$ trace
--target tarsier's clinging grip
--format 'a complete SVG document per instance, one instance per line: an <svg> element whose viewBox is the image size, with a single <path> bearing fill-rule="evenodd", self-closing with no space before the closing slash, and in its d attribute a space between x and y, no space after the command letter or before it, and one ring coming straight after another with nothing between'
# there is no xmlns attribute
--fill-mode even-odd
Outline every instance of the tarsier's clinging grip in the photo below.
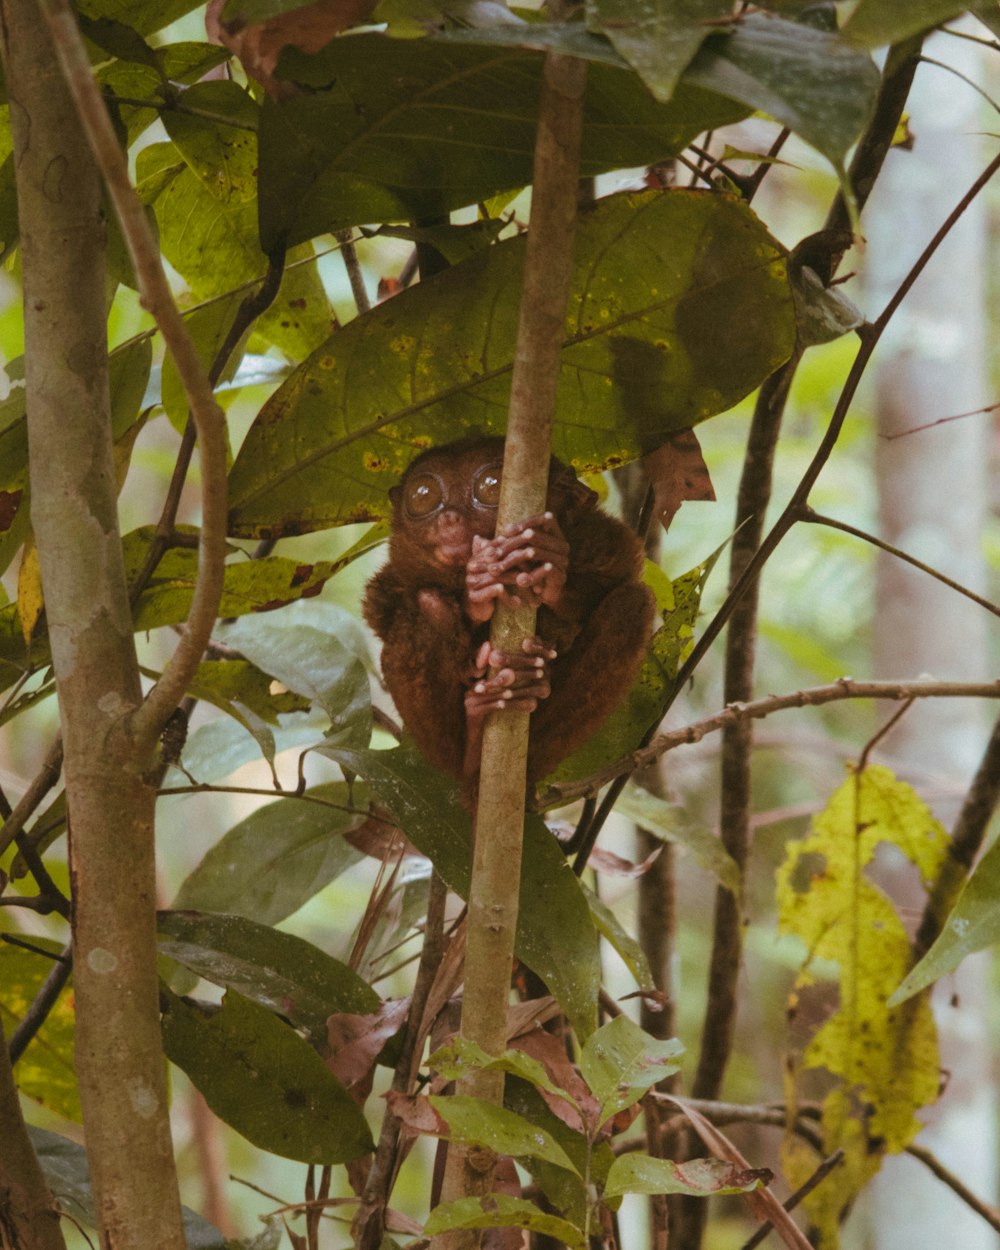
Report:
<svg viewBox="0 0 1000 1250"><path fill-rule="evenodd" d="M428 451L416 459L390 494L393 511L388 563L366 586L364 617L383 641L382 666L385 681L407 728L427 759L473 788L478 774L483 720L489 711L508 709L531 712L527 779L534 784L592 736L625 695L642 662L653 614L652 593L641 583L642 547L633 532L597 507L596 495L556 458L551 462L546 513L495 533L504 441L500 438L470 438ZM519 656L492 651L489 642L490 619L500 599L537 606L536 632Z"/></svg>

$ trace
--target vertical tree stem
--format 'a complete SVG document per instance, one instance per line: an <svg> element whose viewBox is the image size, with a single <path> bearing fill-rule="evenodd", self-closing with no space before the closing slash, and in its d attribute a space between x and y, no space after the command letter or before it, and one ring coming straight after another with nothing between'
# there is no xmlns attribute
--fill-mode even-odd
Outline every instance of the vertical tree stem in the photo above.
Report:
<svg viewBox="0 0 1000 1250"><path fill-rule="evenodd" d="M553 53L546 59L536 142L531 223L528 237L498 522L498 527L545 510L551 433L572 263L585 63ZM475 851L469 906L469 930L461 1032L489 1053L500 1053L506 1044L506 1017L517 910L524 812L528 714L505 713L488 717L484 736ZM498 610L493 627L493 644L503 650L517 650L534 628L533 609ZM488 1190L492 1175L472 1170L458 1152L452 1150L444 1190L445 1199ZM503 1074L487 1073L462 1082L462 1092L502 1101Z"/></svg>
<svg viewBox="0 0 1000 1250"><path fill-rule="evenodd" d="M185 1245L169 1127L165 1066L160 1038L154 928L153 789L144 782L121 724L142 699L122 558L108 393L105 286L105 227L98 171L56 61L48 29L35 2L4 0L2 34L13 127L24 271L27 406L32 508L60 706L71 838L77 1069L103 1244L119 1250L182 1250Z"/></svg>

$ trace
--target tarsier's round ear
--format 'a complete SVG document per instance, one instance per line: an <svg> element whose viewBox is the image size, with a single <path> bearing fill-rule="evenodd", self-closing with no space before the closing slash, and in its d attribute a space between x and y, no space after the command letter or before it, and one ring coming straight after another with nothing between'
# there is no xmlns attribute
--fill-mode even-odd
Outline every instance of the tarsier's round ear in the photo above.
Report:
<svg viewBox="0 0 1000 1250"><path fill-rule="evenodd" d="M550 465L548 502L550 507L559 513L563 519L576 518L596 507L598 499L597 493L580 481L568 467L553 457Z"/></svg>

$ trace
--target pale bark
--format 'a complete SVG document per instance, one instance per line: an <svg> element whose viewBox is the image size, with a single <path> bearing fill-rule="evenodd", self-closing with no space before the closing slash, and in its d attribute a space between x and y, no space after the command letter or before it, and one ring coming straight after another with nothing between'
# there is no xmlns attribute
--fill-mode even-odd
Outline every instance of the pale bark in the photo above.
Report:
<svg viewBox="0 0 1000 1250"><path fill-rule="evenodd" d="M993 397L985 367L986 204L980 199L970 207L900 310L877 356L878 431L884 435L988 404ZM990 417L978 416L876 443L879 499L877 534L979 593L986 589L981 537L986 520ZM979 170L983 159L981 104L970 88L941 69L924 65L910 101L914 149L891 155L870 228L870 282L878 305ZM943 1068L951 1073L946 1091L919 1139L983 1199L994 1197L996 1170L996 1100L987 1027L989 966L969 960L936 996ZM931 674L940 679L961 680L990 673L986 634L992 623L986 611L891 557L880 553L877 565L875 664L880 676ZM976 700L915 705L884 744L893 762L926 796L948 825L983 751L993 710ZM926 1183L911 1161L890 1160L872 1194L870 1244L880 1250L906 1250L915 1245L960 1245L966 1250L996 1246L994 1230L969 1208ZM974 44L938 35L925 46L925 53L954 65L975 81L982 61ZM902 894L904 904L920 908L921 898Z"/></svg>
<svg viewBox="0 0 1000 1250"><path fill-rule="evenodd" d="M119 1250L180 1250L184 1243L170 1136L164 1059L160 1039L154 929L153 790L145 781L122 723L142 700L118 529L106 365L105 226L98 174L54 57L45 22L34 3L3 2L3 39L15 145L24 275L27 398L33 523L39 552L64 742L74 909L74 981L77 1016L77 1070L103 1243Z"/></svg>

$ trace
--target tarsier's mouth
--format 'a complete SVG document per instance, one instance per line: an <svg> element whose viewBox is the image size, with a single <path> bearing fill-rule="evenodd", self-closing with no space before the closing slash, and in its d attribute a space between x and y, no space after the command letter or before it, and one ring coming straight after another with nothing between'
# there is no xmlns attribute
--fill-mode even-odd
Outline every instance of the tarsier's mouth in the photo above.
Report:
<svg viewBox="0 0 1000 1250"><path fill-rule="evenodd" d="M463 566L467 563L471 553L471 544L467 543L457 544L438 544L435 549L435 558L436 562L446 567Z"/></svg>

